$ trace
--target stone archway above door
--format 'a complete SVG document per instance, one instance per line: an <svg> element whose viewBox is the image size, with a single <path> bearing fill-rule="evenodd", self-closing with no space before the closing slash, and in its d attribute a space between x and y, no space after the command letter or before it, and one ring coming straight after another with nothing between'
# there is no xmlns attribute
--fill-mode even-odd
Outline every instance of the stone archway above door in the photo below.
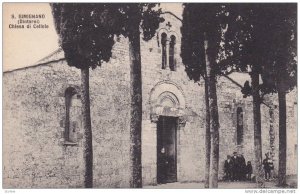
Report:
<svg viewBox="0 0 300 194"><path fill-rule="evenodd" d="M158 116L167 116L178 117L181 122L185 121L186 119L184 118L186 114L185 111L186 107L186 103L184 95L181 89L175 83L168 81L164 81L157 84L156 84L150 92L150 97L149 101L150 105L150 114L151 118L150 118L152 122L156 122L158 118Z"/></svg>

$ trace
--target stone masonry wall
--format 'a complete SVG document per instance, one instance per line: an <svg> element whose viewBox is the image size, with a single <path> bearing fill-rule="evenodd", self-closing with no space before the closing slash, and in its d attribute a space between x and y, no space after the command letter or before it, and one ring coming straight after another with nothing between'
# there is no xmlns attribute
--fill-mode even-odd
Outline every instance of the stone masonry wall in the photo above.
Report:
<svg viewBox="0 0 300 194"><path fill-rule="evenodd" d="M79 139L76 145L64 145L65 104L64 92L67 87L72 86L77 89L80 95L80 73L78 69L69 67L64 61L60 61L5 73L3 79L4 106L3 155L3 188L54 188L83 187L83 162L82 141L83 133L81 123L82 119L78 120L80 128L78 135ZM91 70L90 75L91 116L92 120L94 158L94 187L129 187L129 141L129 92L128 57L126 39L121 39L114 47L113 56L109 64L103 64L101 68ZM79 98L72 106L77 106L80 111L81 102ZM57 60L59 56L54 56L47 61Z"/></svg>
<svg viewBox="0 0 300 194"><path fill-rule="evenodd" d="M288 94L287 93L286 99L287 97L287 174L297 174L298 170L297 168L298 164L298 138L297 140L298 135L297 120L297 97L296 99L297 94L297 90L295 88L293 91Z"/></svg>
<svg viewBox="0 0 300 194"><path fill-rule="evenodd" d="M74 187L81 187L83 179L82 174L83 170L82 155L83 157L81 140L77 146L63 146L64 141L63 134L64 129L63 124L63 118L65 114L64 89L71 85L79 85L79 72L77 69L68 67L62 62L58 62L52 64L40 66L4 73L3 80L3 100L4 104L3 133L3 188L33 188Z"/></svg>
<svg viewBox="0 0 300 194"><path fill-rule="evenodd" d="M254 147L253 140L254 142L253 133L253 123L252 104L250 98L243 98L239 87L222 77L218 79L217 91L218 99L219 116L220 128L220 145L219 175L219 179L222 179L224 176L224 162L228 155L233 155L233 152L237 152L244 155L246 161L251 161L252 164L254 164ZM237 109L238 107L242 108L243 114L243 140L241 145L237 145Z"/></svg>
<svg viewBox="0 0 300 194"><path fill-rule="evenodd" d="M254 166L254 136L252 97L243 98L239 87L229 81L225 78L220 78L218 81L217 93L218 91L218 101L220 128L220 149L219 178L221 179L224 174L223 170L224 162L227 154L232 155L232 151L236 151L244 155L246 162L251 161L252 165ZM267 95L265 99L265 104L261 104L262 150L262 159L264 159L266 153L271 152L273 153L273 159L275 167L273 173L275 177L277 176L278 164L278 160L279 138L278 134L279 126L279 115L277 95ZM297 170L297 124L297 119L296 106L297 108L295 90L287 94L287 174L289 175L296 174ZM244 135L242 146L237 145L236 122L236 107L242 107L243 111ZM270 107L273 111L273 117L270 119ZM272 144L271 142L271 135L274 139ZM271 123L273 128L271 129Z"/></svg>
<svg viewBox="0 0 300 194"><path fill-rule="evenodd" d="M189 80L185 72L185 68L181 62L180 53L180 43L181 39L180 30L181 23L178 19L168 14L164 15L165 21L161 24L161 28L157 33L156 37L148 42L141 42L142 57L143 107L144 107L143 116L142 142L143 146L142 160L143 162L143 184L146 185L150 184L155 185L156 183L156 150L157 145L156 138L157 128L156 123L151 122L151 107L152 105L150 101L151 90L161 84L170 84L175 85L178 90L181 91L185 99L186 104L184 110L184 115L187 119L184 127L180 127L180 130L177 131L177 181L182 182L201 181L204 173L204 159L205 115L200 112L205 112L204 99L204 88ZM175 51L176 71L172 71L167 67L166 69L162 69L162 48L160 36L162 32L166 32L168 40L172 34L176 37ZM169 91L167 87L164 91ZM167 26L171 23L171 27Z"/></svg>

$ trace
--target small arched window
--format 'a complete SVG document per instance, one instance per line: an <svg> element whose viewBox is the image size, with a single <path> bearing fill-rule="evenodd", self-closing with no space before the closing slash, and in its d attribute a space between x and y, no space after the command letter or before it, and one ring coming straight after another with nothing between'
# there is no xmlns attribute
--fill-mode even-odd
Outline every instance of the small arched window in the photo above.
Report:
<svg viewBox="0 0 300 194"><path fill-rule="evenodd" d="M66 142L71 142L75 143L77 139L76 134L78 131L78 117L80 113L80 108L77 107L79 106L76 106L78 100L77 97L77 93L76 89L72 87L68 87L65 91L65 103L66 113L65 126L64 137Z"/></svg>
<svg viewBox="0 0 300 194"><path fill-rule="evenodd" d="M166 69L167 63L167 59L166 52L167 54L166 45L167 39L167 35L166 33L162 33L161 36L162 53L162 69Z"/></svg>
<svg viewBox="0 0 300 194"><path fill-rule="evenodd" d="M169 66L171 71L175 71L176 70L175 63L174 51L175 51L176 38L173 34L170 38L172 40L170 40L169 55Z"/></svg>
<svg viewBox="0 0 300 194"><path fill-rule="evenodd" d="M241 107L238 107L237 110L237 145L241 145L243 142L243 111Z"/></svg>

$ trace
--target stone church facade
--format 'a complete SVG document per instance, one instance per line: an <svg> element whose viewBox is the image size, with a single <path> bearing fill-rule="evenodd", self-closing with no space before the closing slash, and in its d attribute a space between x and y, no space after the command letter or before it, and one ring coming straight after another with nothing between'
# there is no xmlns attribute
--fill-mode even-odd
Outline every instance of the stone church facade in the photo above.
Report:
<svg viewBox="0 0 300 194"><path fill-rule="evenodd" d="M80 70L67 66L62 49L57 51L30 67L4 72L3 81L3 188L62 188L83 187L83 137L80 92ZM203 81L196 83L188 79L180 55L180 46L181 37L180 30L181 20L171 13L164 13L165 22L161 24L155 37L147 42L141 41L142 77L143 106L142 135L142 167L143 185L155 185L162 182L159 162L162 149L172 158L172 166L169 170L168 181L189 182L199 182L204 180L205 165L205 109L204 86ZM129 187L130 164L129 151L129 131L130 111L128 39L122 37L116 39L112 57L109 63L105 63L99 68L90 71L90 90L93 139L94 187L99 188L110 187L114 188L119 187L125 188ZM246 161L251 161L254 165L254 148L252 103L251 98L243 98L239 87L228 78L220 77L217 85L220 126L220 149L219 178L223 179L223 164L227 155L236 151L244 155ZM275 173L278 168L278 112L276 96L270 96L265 104L261 104L262 118L262 133L263 153L271 152L275 165ZM288 151L287 174L297 174L297 157L296 94L293 90L288 96L287 109ZM242 84L239 80L241 76L237 73L232 77ZM243 78L249 76L245 74Z"/></svg>

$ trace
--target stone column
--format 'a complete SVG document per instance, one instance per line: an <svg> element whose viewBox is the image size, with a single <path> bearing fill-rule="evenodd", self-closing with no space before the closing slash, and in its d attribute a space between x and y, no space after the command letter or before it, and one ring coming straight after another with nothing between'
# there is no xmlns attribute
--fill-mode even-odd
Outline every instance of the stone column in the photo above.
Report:
<svg viewBox="0 0 300 194"><path fill-rule="evenodd" d="M182 116L180 116L179 119L179 130L183 130L186 124L186 118L185 118Z"/></svg>
<svg viewBox="0 0 300 194"><path fill-rule="evenodd" d="M170 43L170 39L168 38L166 42L166 69L169 70L170 70L169 63L169 53Z"/></svg>
<svg viewBox="0 0 300 194"><path fill-rule="evenodd" d="M182 130L184 130L186 123L186 119L182 116L180 116L178 120L178 124L177 137L177 181L180 182L182 176L181 175L181 168L182 170L181 165L181 141L180 137Z"/></svg>
<svg viewBox="0 0 300 194"><path fill-rule="evenodd" d="M155 136L152 140L153 140L152 144L153 150L153 152L151 152L153 155L149 158L153 158L153 161L151 163L151 171L153 174L151 176L152 181L148 183L155 185L157 184L157 123L159 119L159 115L155 114L151 114L150 116L151 124L151 131L154 133L150 133ZM155 154L153 154L154 152Z"/></svg>
<svg viewBox="0 0 300 194"><path fill-rule="evenodd" d="M155 128L156 126L157 121L158 123L159 115L156 114L152 114L150 115L151 123L154 123L155 124Z"/></svg>

